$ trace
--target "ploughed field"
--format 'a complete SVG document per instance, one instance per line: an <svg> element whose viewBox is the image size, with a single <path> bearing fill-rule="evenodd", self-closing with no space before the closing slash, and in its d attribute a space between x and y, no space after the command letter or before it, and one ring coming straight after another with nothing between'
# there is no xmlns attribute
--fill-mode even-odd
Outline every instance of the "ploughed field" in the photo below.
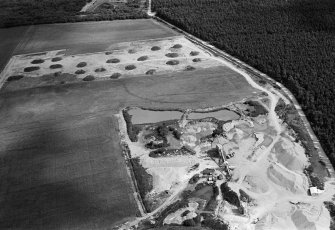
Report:
<svg viewBox="0 0 335 230"><path fill-rule="evenodd" d="M128 217L135 217L138 211L133 197L132 183L126 171L126 165L120 148L117 130L118 125L116 119L111 116L72 116L62 117L62 110L55 111L52 105L41 103L39 107L32 107L30 111L20 111L20 107L15 105L20 122L15 125L8 125L7 121L1 124L0 176L1 180L0 193L1 203L0 229L99 229L106 228ZM33 114L40 114L41 119L35 120ZM53 111L53 113L46 113L46 111Z"/></svg>
<svg viewBox="0 0 335 230"><path fill-rule="evenodd" d="M1 52L0 61L0 72L5 67L10 58L11 58L16 47L20 42L24 34L28 27L15 27L17 28L4 29L0 29L0 48Z"/></svg>

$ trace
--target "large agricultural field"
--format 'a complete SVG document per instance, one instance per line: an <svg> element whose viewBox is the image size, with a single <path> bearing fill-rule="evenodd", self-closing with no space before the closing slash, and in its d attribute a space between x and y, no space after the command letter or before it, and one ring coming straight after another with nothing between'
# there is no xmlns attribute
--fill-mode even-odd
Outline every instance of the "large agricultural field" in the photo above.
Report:
<svg viewBox="0 0 335 230"><path fill-rule="evenodd" d="M15 27L17 28L5 29L0 29L0 48L2 55L1 53L0 62L0 72L4 68L11 57L13 56L15 49L21 41L23 39L23 35L24 35L28 28L29 27Z"/></svg>
<svg viewBox="0 0 335 230"><path fill-rule="evenodd" d="M84 115L62 117L62 110L55 111L49 116L45 111L52 109L52 104L33 106L33 112L22 108L25 114L17 111L21 121L10 125L6 122L1 123L0 177L1 181L0 193L1 203L0 229L69 229L73 228L88 229L104 229L130 217L135 217L139 212L133 197L132 183L126 171L126 166L121 150L117 133L118 125L116 119L107 115L100 116ZM39 119L34 121L33 117L35 113L40 113Z"/></svg>

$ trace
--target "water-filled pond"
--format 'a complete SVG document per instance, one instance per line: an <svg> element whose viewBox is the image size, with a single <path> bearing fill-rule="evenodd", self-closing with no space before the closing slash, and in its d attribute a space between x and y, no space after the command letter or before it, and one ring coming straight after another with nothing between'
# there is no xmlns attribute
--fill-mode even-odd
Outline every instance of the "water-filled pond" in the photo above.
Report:
<svg viewBox="0 0 335 230"><path fill-rule="evenodd" d="M240 116L236 113L232 111L225 109L219 111L204 113L196 113L194 112L189 114L188 119L201 119L211 117L213 117L219 120L225 121L239 119Z"/></svg>
<svg viewBox="0 0 335 230"><path fill-rule="evenodd" d="M139 108L136 108L128 110L128 112L132 117L132 123L135 124L139 124L156 123L169 120L174 120L178 119L178 120L182 117L183 113L178 111L160 111L144 110Z"/></svg>

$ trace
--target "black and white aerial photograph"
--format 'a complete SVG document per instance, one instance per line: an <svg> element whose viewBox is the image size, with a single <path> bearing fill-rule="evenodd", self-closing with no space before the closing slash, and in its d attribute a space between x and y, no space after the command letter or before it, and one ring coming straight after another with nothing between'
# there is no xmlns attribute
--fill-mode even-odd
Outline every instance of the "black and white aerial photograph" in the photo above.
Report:
<svg viewBox="0 0 335 230"><path fill-rule="evenodd" d="M335 0L0 0L0 230L335 230Z"/></svg>

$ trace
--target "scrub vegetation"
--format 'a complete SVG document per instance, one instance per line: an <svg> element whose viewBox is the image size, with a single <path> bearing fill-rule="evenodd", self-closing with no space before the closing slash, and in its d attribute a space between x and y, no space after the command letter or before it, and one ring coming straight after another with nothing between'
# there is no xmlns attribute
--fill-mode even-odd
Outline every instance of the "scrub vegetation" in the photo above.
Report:
<svg viewBox="0 0 335 230"><path fill-rule="evenodd" d="M80 69L76 71L75 74L84 74L86 72L84 70Z"/></svg>
<svg viewBox="0 0 335 230"><path fill-rule="evenodd" d="M39 64L44 63L44 60L42 59L36 59L32 61L31 64Z"/></svg>
<svg viewBox="0 0 335 230"><path fill-rule="evenodd" d="M21 79L25 76L21 75L14 75L9 77L8 76L7 81L16 81Z"/></svg>
<svg viewBox="0 0 335 230"><path fill-rule="evenodd" d="M83 81L92 81L96 78L92 75L89 75L85 77L84 76Z"/></svg>
<svg viewBox="0 0 335 230"><path fill-rule="evenodd" d="M120 60L116 58L113 58L108 60L107 59L106 63L119 63L120 61Z"/></svg>
<svg viewBox="0 0 335 230"><path fill-rule="evenodd" d="M50 66L50 69L56 69L64 67L60 64L54 64Z"/></svg>
<svg viewBox="0 0 335 230"><path fill-rule="evenodd" d="M24 68L24 72L30 72L35 71L40 69L40 67L36 66L30 66L32 67L28 67Z"/></svg>
<svg viewBox="0 0 335 230"><path fill-rule="evenodd" d="M54 57L56 58L52 58L51 61L52 62L57 62L62 60L62 58L60 57Z"/></svg>
<svg viewBox="0 0 335 230"><path fill-rule="evenodd" d="M77 64L77 67L80 68L87 66L87 63L85 62L81 62Z"/></svg>
<svg viewBox="0 0 335 230"><path fill-rule="evenodd" d="M167 61L166 64L169 65L178 65L179 63L179 61L177 60L169 60L171 61Z"/></svg>
<svg viewBox="0 0 335 230"><path fill-rule="evenodd" d="M112 79L117 79L121 77L121 74L119 73L114 73L109 77Z"/></svg>

